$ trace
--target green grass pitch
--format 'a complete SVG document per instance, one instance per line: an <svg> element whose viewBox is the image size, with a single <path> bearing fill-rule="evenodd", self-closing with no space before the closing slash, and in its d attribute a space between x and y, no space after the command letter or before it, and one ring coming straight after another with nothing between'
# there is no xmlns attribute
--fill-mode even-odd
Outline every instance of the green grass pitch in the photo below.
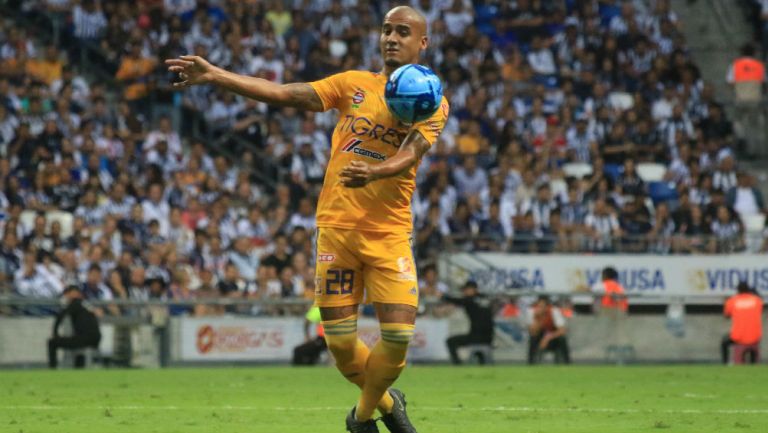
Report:
<svg viewBox="0 0 768 433"><path fill-rule="evenodd" d="M535 367L510 366L457 368L417 366L408 368L397 383L409 399L409 415L421 433L540 433L707 432L768 432L768 370L764 367L677 366L673 367ZM359 393L332 368L246 367L228 368L147 370L35 371L0 371L0 433L104 433L119 432L142 433L344 433L344 417L356 400Z"/></svg>

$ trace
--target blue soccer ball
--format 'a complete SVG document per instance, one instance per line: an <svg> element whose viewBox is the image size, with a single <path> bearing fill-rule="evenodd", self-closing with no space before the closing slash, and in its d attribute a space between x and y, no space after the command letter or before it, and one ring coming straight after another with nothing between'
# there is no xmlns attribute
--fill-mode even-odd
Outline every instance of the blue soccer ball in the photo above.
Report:
<svg viewBox="0 0 768 433"><path fill-rule="evenodd" d="M412 124L430 118L440 106L443 94L441 81L430 68L416 64L409 64L400 67L390 75L385 87L385 99L390 112L400 121L407 124Z"/></svg>

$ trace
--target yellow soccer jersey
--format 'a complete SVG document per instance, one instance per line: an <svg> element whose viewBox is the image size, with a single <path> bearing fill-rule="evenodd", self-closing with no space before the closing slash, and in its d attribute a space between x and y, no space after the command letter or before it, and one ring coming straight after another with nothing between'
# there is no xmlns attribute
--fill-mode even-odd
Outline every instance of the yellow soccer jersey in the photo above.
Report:
<svg viewBox="0 0 768 433"><path fill-rule="evenodd" d="M432 146L446 123L449 109L447 100L443 97L441 106L430 119L415 124L410 127L401 123L389 112L384 98L385 86L387 79L386 75L364 71L347 71L310 83L322 100L324 111L334 108L339 109L339 121L333 132L331 154L317 208L317 226L385 232L412 232L411 200L415 185L416 165L402 175L376 180L361 188L347 188L340 184L339 173L351 160L361 160L371 164L378 164L395 155L410 129L417 129Z"/></svg>

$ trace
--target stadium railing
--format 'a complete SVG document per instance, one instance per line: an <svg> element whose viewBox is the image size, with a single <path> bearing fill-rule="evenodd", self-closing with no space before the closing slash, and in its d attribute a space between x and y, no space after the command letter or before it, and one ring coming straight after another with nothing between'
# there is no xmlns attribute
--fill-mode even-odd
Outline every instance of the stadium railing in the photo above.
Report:
<svg viewBox="0 0 768 433"><path fill-rule="evenodd" d="M691 236L679 234L668 236L636 235L623 235L619 236L605 235L594 236L589 234L569 235L561 235L549 233L539 234L516 234L509 238L502 238L477 234L446 236L442 250L454 252L459 251L480 251L522 253L594 253L617 254L648 254L665 255L692 254L753 253L766 252L766 237L761 231L744 232L738 238L722 239L714 235L703 235Z"/></svg>

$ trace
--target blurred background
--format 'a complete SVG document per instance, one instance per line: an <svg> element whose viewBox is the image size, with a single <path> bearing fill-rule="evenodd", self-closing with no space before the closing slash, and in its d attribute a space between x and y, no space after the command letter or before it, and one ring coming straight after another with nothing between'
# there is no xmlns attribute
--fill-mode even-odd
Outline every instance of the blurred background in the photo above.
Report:
<svg viewBox="0 0 768 433"><path fill-rule="evenodd" d="M292 362L295 347L318 344L315 362L326 361L310 309L314 291L314 209L328 157L336 113L307 113L266 106L205 85L174 93L162 60L193 52L226 69L282 83L315 80L347 69L379 70L378 38L383 14L392 6L408 3L428 17L430 45L422 60L439 74L452 109L444 132L420 165L413 204L414 238L422 306L411 357L414 362L449 362L447 339L484 320L491 334L458 351L461 361L526 362L541 317L566 340L571 362L721 362L721 340L729 333L722 306L741 281L759 294L768 289L764 194L768 179L764 89L768 2L756 0L310 0L114 0L2 0L0 12L0 366L46 366L46 344L55 322L63 335L79 325L55 321L65 287L74 286L99 323L99 349L74 351L94 364L148 367L195 363ZM480 296L469 295L482 311L468 317L456 298L467 281L475 282ZM625 294L606 294L602 276L605 267L614 267ZM565 362L561 345L532 360ZM360 331L372 340L378 337L374 319L363 320Z"/></svg>

